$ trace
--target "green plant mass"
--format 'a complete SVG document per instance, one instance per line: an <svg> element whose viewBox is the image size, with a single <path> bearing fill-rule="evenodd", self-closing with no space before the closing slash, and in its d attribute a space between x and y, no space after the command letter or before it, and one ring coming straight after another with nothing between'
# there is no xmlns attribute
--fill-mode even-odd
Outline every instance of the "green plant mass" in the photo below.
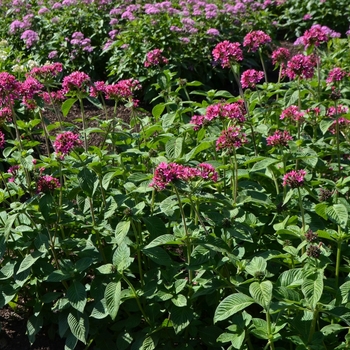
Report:
<svg viewBox="0 0 350 350"><path fill-rule="evenodd" d="M63 339L65 350L86 349L150 350L155 349L268 349L273 350L350 349L349 201L350 191L350 53L349 7L346 1L300 1L166 1L162 2L94 0L41 1L3 1L0 6L4 15L0 30L0 305L2 310L13 310L26 320L26 334L32 347L42 333L54 340Z"/></svg>

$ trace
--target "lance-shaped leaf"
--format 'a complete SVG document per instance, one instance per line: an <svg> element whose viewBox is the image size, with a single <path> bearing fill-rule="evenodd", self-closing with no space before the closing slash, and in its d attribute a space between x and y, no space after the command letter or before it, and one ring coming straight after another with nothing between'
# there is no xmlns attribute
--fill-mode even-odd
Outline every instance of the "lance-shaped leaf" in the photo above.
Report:
<svg viewBox="0 0 350 350"><path fill-rule="evenodd" d="M214 316L214 323L224 320L238 312L244 309L255 302L253 298L241 293L236 293L227 297L220 303L216 309Z"/></svg>
<svg viewBox="0 0 350 350"><path fill-rule="evenodd" d="M271 281L264 281L260 283L258 282L254 282L250 285L249 290L250 293L257 303L261 305L265 310L268 310L271 302L272 296L273 285L272 285Z"/></svg>
<svg viewBox="0 0 350 350"><path fill-rule="evenodd" d="M119 309L121 297L121 285L120 281L116 282L110 282L106 287L104 296L105 298L107 310L113 321L116 317Z"/></svg>
<svg viewBox="0 0 350 350"><path fill-rule="evenodd" d="M315 310L317 304L321 297L322 296L324 283L323 282L323 271L321 272L317 272L312 274L307 277L302 284L301 288L303 295L304 293L305 298L309 305L312 310Z"/></svg>

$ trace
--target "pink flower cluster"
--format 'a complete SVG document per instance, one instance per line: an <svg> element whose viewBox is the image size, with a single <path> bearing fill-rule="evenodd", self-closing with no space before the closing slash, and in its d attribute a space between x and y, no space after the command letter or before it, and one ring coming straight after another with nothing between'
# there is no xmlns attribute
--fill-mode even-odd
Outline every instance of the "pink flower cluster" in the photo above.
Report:
<svg viewBox="0 0 350 350"><path fill-rule="evenodd" d="M305 31L303 36L299 37L294 44L295 45L304 45L305 50L310 47L314 46L318 47L321 44L326 42L332 37L340 37L340 33L338 33L332 30L326 26L322 26L318 24L314 24L310 29Z"/></svg>
<svg viewBox="0 0 350 350"><path fill-rule="evenodd" d="M63 67L62 63L57 62L50 64L46 64L42 66L32 68L28 75L31 76L44 83L49 82L51 82L53 78L57 77L62 71Z"/></svg>
<svg viewBox="0 0 350 350"><path fill-rule="evenodd" d="M213 166L207 163L202 163L195 167L187 167L183 165L175 163L169 163L161 162L157 167L153 178L150 184L150 186L155 188L157 190L164 190L168 184L177 180L189 181L196 179L202 179L216 182L218 179L218 174Z"/></svg>
<svg viewBox="0 0 350 350"><path fill-rule="evenodd" d="M62 84L62 90L64 94L66 94L70 92L86 92L87 85L88 86L89 86L91 82L90 78L86 73L82 72L76 71L65 77L64 78Z"/></svg>
<svg viewBox="0 0 350 350"><path fill-rule="evenodd" d="M266 44L271 42L271 37L262 31L260 30L256 30L258 31L253 31L249 33L244 37L243 46L248 48L248 51L256 52L260 47Z"/></svg>
<svg viewBox="0 0 350 350"><path fill-rule="evenodd" d="M20 166L18 165L14 165L10 167L7 171L7 173L11 174L12 176L13 177L9 178L9 182L14 182L19 169L20 169Z"/></svg>
<svg viewBox="0 0 350 350"><path fill-rule="evenodd" d="M304 117L304 113L300 111L298 107L294 105L292 105L283 110L280 116L280 120L287 119L291 120L289 121L294 121L298 122L303 121Z"/></svg>
<svg viewBox="0 0 350 350"><path fill-rule="evenodd" d="M1 130L0 132L0 149L3 149L5 144L5 136Z"/></svg>
<svg viewBox="0 0 350 350"><path fill-rule="evenodd" d="M283 186L288 186L292 188L296 188L301 187L304 185L305 175L306 177L306 171L304 170L294 170L287 173L283 176Z"/></svg>
<svg viewBox="0 0 350 350"><path fill-rule="evenodd" d="M93 84L90 88L90 96L95 97L101 94L104 94L106 99L113 99L117 100L122 99L131 99L133 96L135 91L141 89L140 83L137 79L129 78L131 79L121 80L115 84L107 85L102 81L98 81Z"/></svg>
<svg viewBox="0 0 350 350"><path fill-rule="evenodd" d="M2 107L4 108L0 108L0 125L7 121L11 121L12 119L12 110L8 107Z"/></svg>
<svg viewBox="0 0 350 350"><path fill-rule="evenodd" d="M297 54L290 59L287 64L287 68L285 69L284 74L286 75L292 80L299 77L306 79L310 79L312 78L314 74L314 70L317 64L316 59L318 59L313 56L314 55L306 56L302 54Z"/></svg>
<svg viewBox="0 0 350 350"><path fill-rule="evenodd" d="M259 83L264 77L264 72L262 71L258 71L254 69L249 69L245 71L244 71L241 76L241 84L243 88L255 88L257 83Z"/></svg>
<svg viewBox="0 0 350 350"><path fill-rule="evenodd" d="M22 101L25 106L29 109L33 109L37 106L37 102L35 101L35 97L37 97L41 94L44 87L38 80L30 76L28 76L24 82L21 85Z"/></svg>
<svg viewBox="0 0 350 350"><path fill-rule="evenodd" d="M326 80L327 83L329 84L338 82L342 80L347 76L349 75L348 73L341 68L337 67L335 67L330 71Z"/></svg>
<svg viewBox="0 0 350 350"><path fill-rule="evenodd" d="M266 138L268 147L269 146L286 146L288 145L288 141L292 141L293 139L293 137L288 133L290 132L283 130L285 131L276 130L273 135L269 136Z"/></svg>
<svg viewBox="0 0 350 350"><path fill-rule="evenodd" d="M237 126L232 126L227 129L228 130L223 130L220 135L216 142L216 150L218 151L222 149L227 151L231 153L233 149L236 149L248 142L247 137L246 139L246 134L241 131L241 127Z"/></svg>
<svg viewBox="0 0 350 350"><path fill-rule="evenodd" d="M217 118L234 120L237 122L242 123L246 120L245 116L246 110L245 112L244 100L240 100L234 103L219 103L208 106L205 115L194 115L191 119L190 123L195 125L194 130L199 130L203 125L207 125L211 121Z"/></svg>
<svg viewBox="0 0 350 350"><path fill-rule="evenodd" d="M12 75L6 72L1 72L0 75L0 102L2 105L6 105L8 106L13 104L15 100L19 98L20 96L21 87L21 83Z"/></svg>
<svg viewBox="0 0 350 350"><path fill-rule="evenodd" d="M145 67L156 66L160 65L161 64L168 64L168 59L162 55L162 50L158 49L155 49L147 53L146 58L146 60L144 64Z"/></svg>
<svg viewBox="0 0 350 350"><path fill-rule="evenodd" d="M81 146L83 142L79 139L79 135L74 133L70 131L65 132L57 135L53 145L56 153L59 158L62 159L75 147Z"/></svg>
<svg viewBox="0 0 350 350"><path fill-rule="evenodd" d="M91 45L91 39L84 37L84 34L80 32L74 32L72 35L72 39L70 40L70 44L81 49L82 51L91 52L93 51L93 47Z"/></svg>
<svg viewBox="0 0 350 350"><path fill-rule="evenodd" d="M230 68L232 64L243 60L243 53L239 46L241 46L239 42L232 43L226 40L225 41L218 43L215 47L212 52L213 57L215 62L221 64L222 68Z"/></svg>
<svg viewBox="0 0 350 350"><path fill-rule="evenodd" d="M39 41L39 36L35 31L31 30L27 30L22 33L21 38L24 42L26 44L26 48L30 48L32 46L37 42Z"/></svg>
<svg viewBox="0 0 350 350"><path fill-rule="evenodd" d="M289 50L286 48L278 48L272 52L272 61L273 65L280 65L285 63L289 60L290 56L291 55Z"/></svg>
<svg viewBox="0 0 350 350"><path fill-rule="evenodd" d="M43 175L38 179L37 186L37 193L44 193L53 192L55 189L60 187L60 185L59 180L55 178L50 175Z"/></svg>

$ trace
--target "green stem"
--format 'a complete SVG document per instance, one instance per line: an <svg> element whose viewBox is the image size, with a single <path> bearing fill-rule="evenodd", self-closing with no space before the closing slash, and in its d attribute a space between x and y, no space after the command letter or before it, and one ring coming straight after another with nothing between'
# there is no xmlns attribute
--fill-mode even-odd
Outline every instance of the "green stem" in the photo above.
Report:
<svg viewBox="0 0 350 350"><path fill-rule="evenodd" d="M265 82L268 83L268 79L266 69L262 55L261 49L259 47L259 55L262 66L264 73L265 78Z"/></svg>
<svg viewBox="0 0 350 350"><path fill-rule="evenodd" d="M317 305L315 310L314 310L312 322L310 328L309 336L308 339L308 343L310 343L315 332L316 326L318 315Z"/></svg>
<svg viewBox="0 0 350 350"><path fill-rule="evenodd" d="M174 186L175 191L178 201L180 210L185 231L186 235L187 261L188 267L190 266L191 256L191 239L186 222L186 219L181 200L179 193L176 187ZM192 271L188 268L189 279L188 279L190 286L192 283Z"/></svg>
<svg viewBox="0 0 350 350"><path fill-rule="evenodd" d="M135 289L131 283L125 275L122 275L122 279L126 282L133 293L136 300L138 306L146 322L150 325L151 325L151 323L144 310L140 302L139 297Z"/></svg>
<svg viewBox="0 0 350 350"><path fill-rule="evenodd" d="M237 161L236 152L234 148L233 149L233 160L232 157L230 158L231 162L232 170L232 193L234 204L236 204L237 193L238 181L238 172Z"/></svg>
<svg viewBox="0 0 350 350"><path fill-rule="evenodd" d="M144 285L143 272L142 268L141 253L140 249L141 241L142 240L140 236L141 234L137 229L133 220L130 220L134 233L136 241L137 251L137 256L139 273L141 285L143 287Z"/></svg>
<svg viewBox="0 0 350 350"><path fill-rule="evenodd" d="M268 310L266 310L266 318L268 330L269 341L270 349L273 350L275 349L274 345L274 341L272 331L271 322L271 318Z"/></svg>
<svg viewBox="0 0 350 350"><path fill-rule="evenodd" d="M82 121L83 128L84 140L84 149L86 153L88 149L88 144L86 132L87 127L86 122L85 109L84 111L83 101L81 97L78 97L80 106Z"/></svg>
<svg viewBox="0 0 350 350"><path fill-rule="evenodd" d="M305 234L305 222L304 209L302 203L301 192L299 187L297 188L298 192L298 200L301 214L302 222L302 233Z"/></svg>
<svg viewBox="0 0 350 350"><path fill-rule="evenodd" d="M341 256L341 252L342 238L340 237L337 241L337 247L336 262L335 279L335 290L337 290L339 285L339 276L340 268ZM340 227L338 227L338 231L340 231Z"/></svg>

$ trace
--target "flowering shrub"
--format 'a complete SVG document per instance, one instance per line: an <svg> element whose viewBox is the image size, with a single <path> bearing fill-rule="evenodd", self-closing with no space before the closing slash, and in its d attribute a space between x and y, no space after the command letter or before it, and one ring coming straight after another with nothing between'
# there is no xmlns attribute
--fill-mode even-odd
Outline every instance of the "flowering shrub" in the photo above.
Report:
<svg viewBox="0 0 350 350"><path fill-rule="evenodd" d="M348 279L350 147L349 129L348 40L339 38L322 23L311 23L303 30L293 53L282 46L273 51L274 24L261 22L283 6L282 1L164 2L155 3L65 0L55 3L11 2L12 10L3 20L12 43L0 43L0 151L1 155L0 218L0 305L25 313L29 342L34 345L37 333L48 328L50 335L65 338L65 349L73 349L84 343L86 348L135 349L179 348L184 349L349 349L349 283ZM29 29L38 34L39 39L26 48L21 37ZM66 120L73 105L78 112L79 128ZM111 76L97 75L96 68L102 59ZM272 66L279 66L279 78L270 80ZM224 76L228 89L212 83ZM11 59L22 48L26 56ZM85 111L96 106L91 120ZM120 111L128 113L129 121L120 117ZM56 61L46 63L48 52ZM310 12L308 22L318 13Z"/></svg>

